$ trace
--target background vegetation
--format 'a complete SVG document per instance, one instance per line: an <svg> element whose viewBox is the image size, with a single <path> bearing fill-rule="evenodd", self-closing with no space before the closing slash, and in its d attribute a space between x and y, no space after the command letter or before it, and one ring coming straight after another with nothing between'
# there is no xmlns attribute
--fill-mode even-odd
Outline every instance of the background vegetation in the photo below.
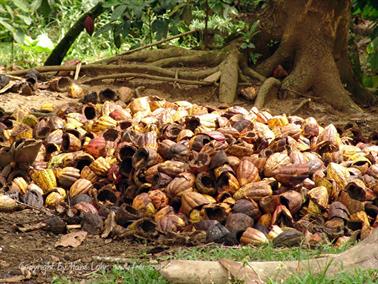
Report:
<svg viewBox="0 0 378 284"><path fill-rule="evenodd" d="M155 0L107 0L103 5L108 10L95 20L95 33L91 36L87 33L82 33L70 50L65 60L78 59L89 62L113 55L120 51L131 49L176 34L195 29L200 32L170 42L173 44L190 48L218 48L237 36L242 36L244 40L242 48L254 49L253 37L258 31L258 24L255 20L255 14L266 4L267 0L165 0L161 1ZM99 2L99 0L80 1L76 0L0 0L0 66L15 66L27 67L41 65L55 46L63 37L72 25L81 15ZM352 30L352 40L357 44L363 72L361 76L366 87L378 88L378 2L373 0L353 0L353 21L356 28ZM259 54L251 52L251 58L252 64L259 58Z"/></svg>

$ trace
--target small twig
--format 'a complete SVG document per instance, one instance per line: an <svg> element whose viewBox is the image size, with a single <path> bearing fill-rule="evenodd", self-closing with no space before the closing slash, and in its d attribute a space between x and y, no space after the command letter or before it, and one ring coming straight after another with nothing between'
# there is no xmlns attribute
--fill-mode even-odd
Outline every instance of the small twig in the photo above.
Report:
<svg viewBox="0 0 378 284"><path fill-rule="evenodd" d="M153 80L171 82L175 82L184 84L195 85L211 85L214 83L209 82L194 80L178 79L167 77L158 76L146 74L134 73L118 73L120 74L116 74L102 75L85 80L80 83L87 84L91 82L108 79L117 79L134 77L137 78L143 78Z"/></svg>
<svg viewBox="0 0 378 284"><path fill-rule="evenodd" d="M133 262L133 260L126 258L118 257L114 257L108 256L110 257L96 256L92 256L92 259L96 261L107 263L117 264L118 263L127 264Z"/></svg>
<svg viewBox="0 0 378 284"><path fill-rule="evenodd" d="M291 114L295 114L296 113L305 105L311 102L312 101L311 98L306 98L308 99L305 99L299 103L297 107L292 111L291 110Z"/></svg>
<svg viewBox="0 0 378 284"><path fill-rule="evenodd" d="M75 81L78 80L79 74L81 69L82 63L80 62L74 67L76 67L75 72L74 79Z"/></svg>
<svg viewBox="0 0 378 284"><path fill-rule="evenodd" d="M55 215L46 209L44 208L39 208L25 203L17 200L15 200L17 204L21 205L26 207L43 213L50 216L51 216Z"/></svg>

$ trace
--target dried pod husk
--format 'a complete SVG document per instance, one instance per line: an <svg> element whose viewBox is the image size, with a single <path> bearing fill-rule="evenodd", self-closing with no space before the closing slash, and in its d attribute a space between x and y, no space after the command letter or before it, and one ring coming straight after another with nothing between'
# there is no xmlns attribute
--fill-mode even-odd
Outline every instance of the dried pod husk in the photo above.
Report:
<svg viewBox="0 0 378 284"><path fill-rule="evenodd" d="M101 102L112 101L114 101L118 99L118 97L117 93L113 90L109 88L105 88L99 92L99 98Z"/></svg>
<svg viewBox="0 0 378 284"><path fill-rule="evenodd" d="M82 87L77 84L72 82L69 87L68 92L69 97L74 98L79 98L79 99L84 97L85 93Z"/></svg>
<svg viewBox="0 0 378 284"><path fill-rule="evenodd" d="M278 152L271 155L269 157L266 161L264 168L264 174L266 177L270 177L274 176L274 171L281 167L285 167L285 166L290 164L291 162L291 160L289 156L285 153Z"/></svg>
<svg viewBox="0 0 378 284"><path fill-rule="evenodd" d="M65 199L63 195L58 191L55 191L48 194L45 200L45 205L49 207L54 207L59 204L64 202ZM63 190L64 192L64 189Z"/></svg>
<svg viewBox="0 0 378 284"><path fill-rule="evenodd" d="M54 170L59 185L65 188L69 188L74 182L80 178L80 170L76 168L70 167L66 167L61 169L58 168Z"/></svg>
<svg viewBox="0 0 378 284"><path fill-rule="evenodd" d="M63 140L63 130L61 129L57 129L53 131L46 137L45 142L47 144L56 144L60 146L62 144Z"/></svg>
<svg viewBox="0 0 378 284"><path fill-rule="evenodd" d="M17 201L8 195L2 194L0 194L0 212L10 212L14 211L18 209L18 206Z"/></svg>
<svg viewBox="0 0 378 284"><path fill-rule="evenodd" d="M97 158L106 154L106 143L105 139L101 136L98 136L90 140L88 144L86 144L84 148L86 152L95 158Z"/></svg>
<svg viewBox="0 0 378 284"><path fill-rule="evenodd" d="M260 156L257 154L253 154L255 155L251 155L249 158L254 164L259 171L259 173L263 173L267 159L268 158L264 156Z"/></svg>
<svg viewBox="0 0 378 284"><path fill-rule="evenodd" d="M134 198L132 203L132 207L142 214L144 216L152 216L154 215L156 210L155 209L154 204L153 204L151 199L147 193L141 193Z"/></svg>
<svg viewBox="0 0 378 284"><path fill-rule="evenodd" d="M163 160L162 159L155 149L149 148L139 148L135 153L132 158L132 165L134 169L138 169L147 168L159 163Z"/></svg>
<svg viewBox="0 0 378 284"><path fill-rule="evenodd" d="M137 144L139 147L140 148L148 148L156 150L158 149L157 136L157 130L153 131L150 131L142 134L138 137Z"/></svg>
<svg viewBox="0 0 378 284"><path fill-rule="evenodd" d="M160 132L161 130L161 138L164 139L168 139L174 141L176 141L178 136L183 129L183 126L177 123L170 123L162 126Z"/></svg>
<svg viewBox="0 0 378 284"><path fill-rule="evenodd" d="M341 203L341 202L336 201L331 204L330 205L328 209L328 218L331 219L335 217L343 219L346 221L350 220L349 219L349 212L346 206Z"/></svg>
<svg viewBox="0 0 378 284"><path fill-rule="evenodd" d="M53 188L57 187L57 181L53 170L51 169L45 169L43 170L38 170L32 171L31 176L32 180L41 188L42 188L43 192L46 193L50 192Z"/></svg>
<svg viewBox="0 0 378 284"><path fill-rule="evenodd" d="M190 139L189 146L191 150L195 151L200 152L204 146L205 145L211 141L211 139L208 135L202 134L197 134Z"/></svg>
<svg viewBox="0 0 378 284"><path fill-rule="evenodd" d="M220 192L227 192L231 194L233 194L239 190L240 186L238 181L236 177L230 172L223 172L216 180L216 187L219 193Z"/></svg>
<svg viewBox="0 0 378 284"><path fill-rule="evenodd" d="M255 201L251 200L244 199L240 199L236 201L232 208L232 212L237 213L243 213L247 215L256 220L261 216L261 213L258 205Z"/></svg>
<svg viewBox="0 0 378 284"><path fill-rule="evenodd" d="M232 213L228 215L225 226L230 232L233 238L234 238L239 241L240 238L247 228L252 227L253 227L254 223L253 219L249 216L245 214L241 213Z"/></svg>
<svg viewBox="0 0 378 284"><path fill-rule="evenodd" d="M64 129L65 125L65 121L63 118L54 115L49 118L48 123L49 127L53 130Z"/></svg>
<svg viewBox="0 0 378 284"><path fill-rule="evenodd" d="M128 230L136 235L138 235L149 239L157 235L156 227L157 227L155 222L149 218L143 218L138 220L137 220L132 223L128 226Z"/></svg>
<svg viewBox="0 0 378 284"><path fill-rule="evenodd" d="M29 184L28 187L27 192L22 198L22 199L24 203L34 207L35 208L42 208L44 203L43 196L43 191L40 187L35 184Z"/></svg>
<svg viewBox="0 0 378 284"><path fill-rule="evenodd" d="M292 227L293 223L293 218L291 213L287 207L283 205L278 205L272 216L272 221L271 219L272 225L277 224L278 224L281 226L287 226Z"/></svg>
<svg viewBox="0 0 378 284"><path fill-rule="evenodd" d="M280 227L276 225L272 225L272 226L268 234L268 238L271 240L275 239L278 235L280 235L283 231Z"/></svg>
<svg viewBox="0 0 378 284"><path fill-rule="evenodd" d="M191 150L190 152L189 148L182 144L178 143L175 144L170 147L169 151L169 155L170 159L180 161L186 162L189 161L191 154Z"/></svg>
<svg viewBox="0 0 378 284"><path fill-rule="evenodd" d="M217 152L216 152L211 159L210 166L209 164L209 169L212 170L217 168L223 166L223 165L228 163L228 159L226 153L222 150Z"/></svg>
<svg viewBox="0 0 378 284"><path fill-rule="evenodd" d="M82 145L81 140L77 137L74 135L70 133L64 133L62 137L62 142L61 147L62 145L62 150L66 152L75 152L80 150Z"/></svg>
<svg viewBox="0 0 378 284"><path fill-rule="evenodd" d="M364 210L364 206L363 202L356 200L351 198L347 192L343 191L342 191L339 196L337 201L339 201L344 205L346 206L350 214L353 214L357 212L362 211Z"/></svg>
<svg viewBox="0 0 378 284"><path fill-rule="evenodd" d="M153 178L151 182L153 186L153 188L163 188L167 186L172 180L172 177L166 174L159 172L157 172L153 177ZM145 179L149 182L148 178Z"/></svg>
<svg viewBox="0 0 378 284"><path fill-rule="evenodd" d="M76 204L72 207L77 211L78 211L83 214L98 214L98 210L96 208L92 203L84 202L80 202Z"/></svg>
<svg viewBox="0 0 378 284"><path fill-rule="evenodd" d="M305 120L302 125L302 132L304 136L308 138L317 137L319 134L320 128L318 123L315 118L311 117L310 117L306 119Z"/></svg>
<svg viewBox="0 0 378 284"><path fill-rule="evenodd" d="M241 161L238 157L234 156L228 156L228 163L232 168L235 171L233 172L237 172L237 170L239 166ZM239 182L240 184L240 181Z"/></svg>
<svg viewBox="0 0 378 284"><path fill-rule="evenodd" d="M158 190L153 190L148 192L148 195L155 208L156 209L158 210L162 208L167 206L169 201L167 196L163 191L156 189Z"/></svg>
<svg viewBox="0 0 378 284"><path fill-rule="evenodd" d="M327 168L327 177L330 179L335 181L336 185L337 186L333 188L333 192L331 194L332 197L336 199L340 192L340 191L344 189L348 182L350 178L350 174L347 168L341 165L334 163L330 163Z"/></svg>
<svg viewBox="0 0 378 284"><path fill-rule="evenodd" d="M44 139L49 135L52 130L48 122L48 120L44 119L42 119L34 126L33 133L34 138L39 139Z"/></svg>
<svg viewBox="0 0 378 284"><path fill-rule="evenodd" d="M169 160L159 164L158 169L159 171L171 176L174 177L178 176L178 175L187 171L188 167L187 163L177 161L173 161Z"/></svg>
<svg viewBox="0 0 378 284"><path fill-rule="evenodd" d="M345 226L345 222L343 219L336 217L327 221L324 225L323 230L328 236L331 240L337 239L338 238L344 235Z"/></svg>
<svg viewBox="0 0 378 284"><path fill-rule="evenodd" d="M346 185L345 189L348 193L351 198L360 201L365 201L367 196L367 189L365 184L362 180L358 179L355 179L351 181Z"/></svg>
<svg viewBox="0 0 378 284"><path fill-rule="evenodd" d="M227 228L217 221L213 220L210 221L216 221L213 223L209 224L209 225L206 231L206 242L211 243L209 242L221 243L225 243L228 241L228 237L230 234L229 230Z"/></svg>
<svg viewBox="0 0 378 284"><path fill-rule="evenodd" d="M116 212L115 219L115 220L117 224L122 226L126 228L126 227L134 221L140 219L141 215L140 214L136 209L131 206L126 204L122 204L121 207L120 206Z"/></svg>
<svg viewBox="0 0 378 284"><path fill-rule="evenodd" d="M273 246L276 247L292 247L299 246L303 243L304 239L304 234L295 229L291 228L289 228L284 231L275 238L273 240Z"/></svg>
<svg viewBox="0 0 378 284"><path fill-rule="evenodd" d="M302 194L298 192L293 190L288 190L290 191L285 192L280 195L280 203L288 208L292 214L294 214L300 210L302 206L304 200Z"/></svg>
<svg viewBox="0 0 378 284"><path fill-rule="evenodd" d="M265 234L262 232L254 228L247 228L245 232L242 235L240 239L240 243L243 245L251 245L255 246L262 245L268 243L269 243L269 241Z"/></svg>
<svg viewBox="0 0 378 284"><path fill-rule="evenodd" d="M230 206L224 203L222 204L218 204L214 203L212 204L204 205L201 211L201 215L205 216L208 219L212 220L216 220L222 223L225 221L230 210Z"/></svg>
<svg viewBox="0 0 378 284"><path fill-rule="evenodd" d="M378 215L378 202L376 206L373 202L366 202L365 205L365 211L368 215L371 218L375 219Z"/></svg>
<svg viewBox="0 0 378 284"><path fill-rule="evenodd" d="M32 139L33 137L33 129L29 126L25 124L19 123L17 123L13 128L11 131L10 135L14 140L25 139Z"/></svg>
<svg viewBox="0 0 378 284"><path fill-rule="evenodd" d="M28 184L24 178L22 177L18 177L14 179L13 180L11 185L10 192L18 193L23 194L24 194L27 192L28 188Z"/></svg>
<svg viewBox="0 0 378 284"><path fill-rule="evenodd" d="M210 154L200 152L196 157L189 162L189 165L191 172L195 173L195 174L208 171L210 165L211 159L209 155Z"/></svg>
<svg viewBox="0 0 378 284"><path fill-rule="evenodd" d="M263 197L272 195L273 193L271 185L265 180L262 181L249 183L241 187L234 195L235 200L242 199L251 199L255 201L259 201Z"/></svg>
<svg viewBox="0 0 378 284"><path fill-rule="evenodd" d="M111 129L116 127L117 125L117 121L107 115L104 115L95 120L92 126L92 131L95 132L102 132L108 129Z"/></svg>
<svg viewBox="0 0 378 284"><path fill-rule="evenodd" d="M235 156L241 158L246 157L244 156L249 156L253 154L255 150L253 145L248 143L244 141L240 141L231 145L228 147L226 152L228 155Z"/></svg>
<svg viewBox="0 0 378 284"><path fill-rule="evenodd" d="M203 195L199 193L191 191L187 192L184 192L181 196L181 211L188 216L190 215L192 210L195 209L199 209L204 205L206 205L210 203L209 199L207 198Z"/></svg>
<svg viewBox="0 0 378 284"><path fill-rule="evenodd" d="M196 188L198 192L203 193L201 194L214 195L216 192L216 188L214 187L214 183L213 178L210 174L205 172L200 172L202 173L197 174L195 181Z"/></svg>
<svg viewBox="0 0 378 284"><path fill-rule="evenodd" d="M242 159L240 162L238 167L236 171L237 178L241 187L242 186L251 182L255 182L260 180L259 172L257 168L250 159Z"/></svg>
<svg viewBox="0 0 378 284"><path fill-rule="evenodd" d="M80 178L74 182L70 188L70 190L69 194L70 198L74 198L75 196L89 192L92 188L93 187L92 182L86 179Z"/></svg>
<svg viewBox="0 0 378 284"><path fill-rule="evenodd" d="M157 150L160 155L166 160L172 159L170 150L172 146L176 144L174 141L166 139L164 139L164 140L158 143L158 150Z"/></svg>
<svg viewBox="0 0 378 284"><path fill-rule="evenodd" d="M341 141L340 136L337 131L336 127L332 124L330 124L321 131L317 139L316 147L316 151L320 153L329 152L334 152L339 150L340 149Z"/></svg>
<svg viewBox="0 0 378 284"><path fill-rule="evenodd" d="M179 134L177 136L176 141L179 142L184 140L188 140L192 138L195 134L191 130L187 129L182 129L184 130L181 130Z"/></svg>
<svg viewBox="0 0 378 284"><path fill-rule="evenodd" d="M61 92L66 92L69 90L70 86L72 83L71 79L68 77L56 77L54 78L48 82L49 86L49 87L52 91Z"/></svg>
<svg viewBox="0 0 378 284"><path fill-rule="evenodd" d="M70 200L71 206L75 206L76 204L84 202L87 203L91 203L93 202L93 198L86 194L80 194L78 195L77 195L73 198Z"/></svg>
<svg viewBox="0 0 378 284"><path fill-rule="evenodd" d="M150 103L149 97L142 97L138 98L135 98L129 105L129 107L133 115L134 115L138 112L144 112L149 113L151 112Z"/></svg>
<svg viewBox="0 0 378 284"><path fill-rule="evenodd" d="M260 199L259 204L260 209L265 213L269 213L272 214L280 203L280 196L276 195L272 195L270 196L266 196Z"/></svg>
<svg viewBox="0 0 378 284"><path fill-rule="evenodd" d="M108 172L111 167L111 164L110 164L108 159L103 157L99 157L89 165L89 168L98 176L107 176Z"/></svg>
<svg viewBox="0 0 378 284"><path fill-rule="evenodd" d="M80 177L80 178L88 180L93 183L94 183L98 180L98 176L91 170L89 166L83 166L85 167L81 170Z"/></svg>
<svg viewBox="0 0 378 284"><path fill-rule="evenodd" d="M280 166L272 172L272 174L275 179L283 184L291 186L299 185L298 184L303 182L304 179L308 178L310 174L310 170L308 164L306 163L304 164L288 164L284 166Z"/></svg>
<svg viewBox="0 0 378 284"><path fill-rule="evenodd" d="M319 186L314 188L309 191L308 191L307 195L310 199L313 202L322 209L326 209L328 208L329 196L327 188L323 186Z"/></svg>
<svg viewBox="0 0 378 284"><path fill-rule="evenodd" d="M137 147L133 144L129 142L121 142L117 147L116 155L118 160L121 161L122 161L128 158L132 158L136 151L137 151Z"/></svg>
<svg viewBox="0 0 378 284"><path fill-rule="evenodd" d="M178 232L181 228L185 226L186 224L183 218L182 218L176 214L172 213L171 213L164 216L157 221L157 226L158 230L164 233L174 232Z"/></svg>

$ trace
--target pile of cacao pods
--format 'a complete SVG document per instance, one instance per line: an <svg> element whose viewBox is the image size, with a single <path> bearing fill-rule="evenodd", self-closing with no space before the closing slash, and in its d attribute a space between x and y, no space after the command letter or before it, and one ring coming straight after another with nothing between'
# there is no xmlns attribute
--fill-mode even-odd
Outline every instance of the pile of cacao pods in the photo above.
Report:
<svg viewBox="0 0 378 284"><path fill-rule="evenodd" d="M25 205L37 209L51 210L64 226L56 232L64 233L66 224L79 224L91 233L106 236L141 236L154 239L169 236L192 235L197 232L205 232L203 241L230 244L260 244L272 241L276 246L307 244L313 246L329 242L339 245L353 238L364 239L378 223L378 146L369 143L356 128L350 127L341 130L332 125L320 126L314 118L302 118L297 116L275 115L253 108L249 110L238 106L217 109L198 105L185 101L170 102L156 97L137 97L127 102L118 100L109 88L101 97L95 93L87 94L82 103L54 109L47 104L37 111L25 111L18 109L12 113L0 113L0 211L12 211Z"/></svg>

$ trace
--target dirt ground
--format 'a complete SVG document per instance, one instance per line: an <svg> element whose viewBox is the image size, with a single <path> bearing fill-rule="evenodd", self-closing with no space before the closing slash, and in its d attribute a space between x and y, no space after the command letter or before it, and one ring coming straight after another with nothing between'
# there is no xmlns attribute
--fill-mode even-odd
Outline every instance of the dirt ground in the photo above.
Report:
<svg viewBox="0 0 378 284"><path fill-rule="evenodd" d="M77 248L55 248L54 244L61 237L40 230L24 233L17 231L17 225L28 224L45 220L46 216L40 212L24 209L26 210L9 213L0 213L0 279L20 274L28 270L32 272L32 278L25 283L45 283L55 275L60 275L77 280L86 279L95 271L110 268L112 264L94 260L93 256L113 256L134 259L149 258L148 250L152 247L141 244L124 241L110 241L102 239L98 236L92 236L88 235L84 242ZM350 122L361 128L366 134L376 130L378 125L378 108L365 109L364 112L347 115L337 112L330 107L313 100L305 104L297 111L298 106L307 98L280 101L276 99L270 102L268 110L275 114L284 113L290 113L304 117L314 116L323 124L333 123L341 127ZM217 87L206 87L196 88L185 86L175 87L166 83L149 86L140 90L141 95L157 96L171 100L187 100L195 103L212 106L221 106L217 101ZM0 94L0 107L7 111L13 111L17 108L38 109L41 104L48 102L59 105L69 102L75 102L75 100L67 98L65 94L42 91L36 95L27 97L12 93ZM112 83L112 87L144 85L143 79L138 81ZM252 103L245 100L240 99L234 103L248 108L252 108ZM97 90L110 86L98 85L90 88Z"/></svg>

